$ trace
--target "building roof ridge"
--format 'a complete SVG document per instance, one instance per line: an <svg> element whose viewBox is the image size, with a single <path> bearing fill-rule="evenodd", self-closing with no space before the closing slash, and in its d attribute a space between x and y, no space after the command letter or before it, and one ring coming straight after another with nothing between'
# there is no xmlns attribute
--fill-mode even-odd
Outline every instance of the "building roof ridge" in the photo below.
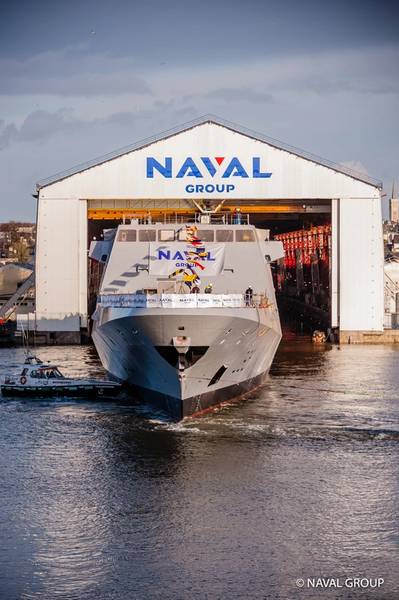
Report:
<svg viewBox="0 0 399 600"><path fill-rule="evenodd" d="M321 157L271 137L217 116L212 113L208 113L192 120L140 140L132 144L122 147L102 156L98 157L57 173L45 179L40 180L36 186L37 191L47 186L115 159L150 145L207 123L212 123L258 141L263 142L279 150L284 151L304 159L328 168L340 173L378 188L382 189L382 182L370 176L356 171L343 165Z"/></svg>

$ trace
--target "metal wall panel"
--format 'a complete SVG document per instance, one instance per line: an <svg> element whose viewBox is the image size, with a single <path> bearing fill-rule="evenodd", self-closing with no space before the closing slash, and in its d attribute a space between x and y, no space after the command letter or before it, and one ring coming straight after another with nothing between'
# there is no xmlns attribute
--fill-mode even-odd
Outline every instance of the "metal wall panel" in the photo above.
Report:
<svg viewBox="0 0 399 600"><path fill-rule="evenodd" d="M342 331L381 331L383 327L383 258L382 219L380 202L374 199L347 199L340 201L340 213L339 226L340 246L339 259L340 281L339 287L340 297L339 304L340 320L339 324Z"/></svg>
<svg viewBox="0 0 399 600"><path fill-rule="evenodd" d="M86 316L87 312L87 276L83 262L87 262L87 237L85 233L87 225L86 206L76 198L68 198L56 199L51 200L39 199L36 256L36 302L37 330L42 331L79 331L81 315Z"/></svg>

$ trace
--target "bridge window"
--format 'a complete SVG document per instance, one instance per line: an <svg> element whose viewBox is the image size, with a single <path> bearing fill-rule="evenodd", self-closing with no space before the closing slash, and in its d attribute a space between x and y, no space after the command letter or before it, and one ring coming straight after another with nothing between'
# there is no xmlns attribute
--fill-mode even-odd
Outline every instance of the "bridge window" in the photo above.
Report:
<svg viewBox="0 0 399 600"><path fill-rule="evenodd" d="M118 242L135 242L136 240L136 230L126 229L120 229L118 235Z"/></svg>
<svg viewBox="0 0 399 600"><path fill-rule="evenodd" d="M214 230L199 229L195 232L195 236L204 242L213 242L214 240ZM187 233L186 229L182 229L177 232L179 241L189 241L190 236L187 235Z"/></svg>
<svg viewBox="0 0 399 600"><path fill-rule="evenodd" d="M156 230L154 229L145 229L141 230L140 228L139 233L139 241L143 242L148 241L155 241L156 239Z"/></svg>
<svg viewBox="0 0 399 600"><path fill-rule="evenodd" d="M43 370L32 370L30 374L32 378L37 378L42 379L46 376L45 375Z"/></svg>
<svg viewBox="0 0 399 600"><path fill-rule="evenodd" d="M208 242L213 242L214 240L214 230L204 229L199 229L197 232L197 236L201 241Z"/></svg>
<svg viewBox="0 0 399 600"><path fill-rule="evenodd" d="M244 229L246 230L236 230L235 234L235 238L236 242L254 242L255 240L255 233L253 230L249 229Z"/></svg>
<svg viewBox="0 0 399 600"><path fill-rule="evenodd" d="M184 229L182 228L176 232L176 237L177 237L179 241L187 241L187 232L185 228Z"/></svg>
<svg viewBox="0 0 399 600"><path fill-rule="evenodd" d="M173 229L162 229L164 230L159 230L158 235L158 241L174 241L175 237L175 230Z"/></svg>
<svg viewBox="0 0 399 600"><path fill-rule="evenodd" d="M218 229L217 231L216 229L216 241L219 242L233 242L234 240L234 235L233 230L222 229Z"/></svg>

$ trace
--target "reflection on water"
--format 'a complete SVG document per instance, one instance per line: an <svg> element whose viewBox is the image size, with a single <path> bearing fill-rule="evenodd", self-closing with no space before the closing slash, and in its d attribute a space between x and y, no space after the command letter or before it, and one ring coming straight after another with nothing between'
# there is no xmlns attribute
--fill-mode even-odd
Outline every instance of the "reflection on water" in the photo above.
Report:
<svg viewBox="0 0 399 600"><path fill-rule="evenodd" d="M3 483L0 487L0 598L64 600L138 598L283 598L393 598L399 595L398 557L399 429L399 349L388 346L317 347L305 342L290 341L280 347L267 384L248 395L244 402L232 403L213 414L174 425L163 421L156 415L144 419L149 410L132 402L100 402L61 400L0 400L0 465ZM67 375L102 375L103 371L92 348L52 347L39 350L42 359L58 362ZM319 577L382 577L387 581L381 590L333 591L296 588L296 578ZM0 349L1 375L14 368L22 360L22 350Z"/></svg>

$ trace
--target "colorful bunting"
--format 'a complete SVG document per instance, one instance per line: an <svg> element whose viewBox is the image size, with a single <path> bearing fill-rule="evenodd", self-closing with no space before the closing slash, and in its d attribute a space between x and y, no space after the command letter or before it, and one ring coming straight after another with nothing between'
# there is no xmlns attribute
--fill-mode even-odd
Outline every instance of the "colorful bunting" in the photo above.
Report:
<svg viewBox="0 0 399 600"><path fill-rule="evenodd" d="M186 226L186 239L191 248L186 251L187 259L187 269L178 269L169 275L169 278L182 274L183 274L182 280L190 289L193 283L200 284L201 280L195 269L200 269L202 272L206 267L198 260L206 257L207 253L202 241L197 235L197 226Z"/></svg>

